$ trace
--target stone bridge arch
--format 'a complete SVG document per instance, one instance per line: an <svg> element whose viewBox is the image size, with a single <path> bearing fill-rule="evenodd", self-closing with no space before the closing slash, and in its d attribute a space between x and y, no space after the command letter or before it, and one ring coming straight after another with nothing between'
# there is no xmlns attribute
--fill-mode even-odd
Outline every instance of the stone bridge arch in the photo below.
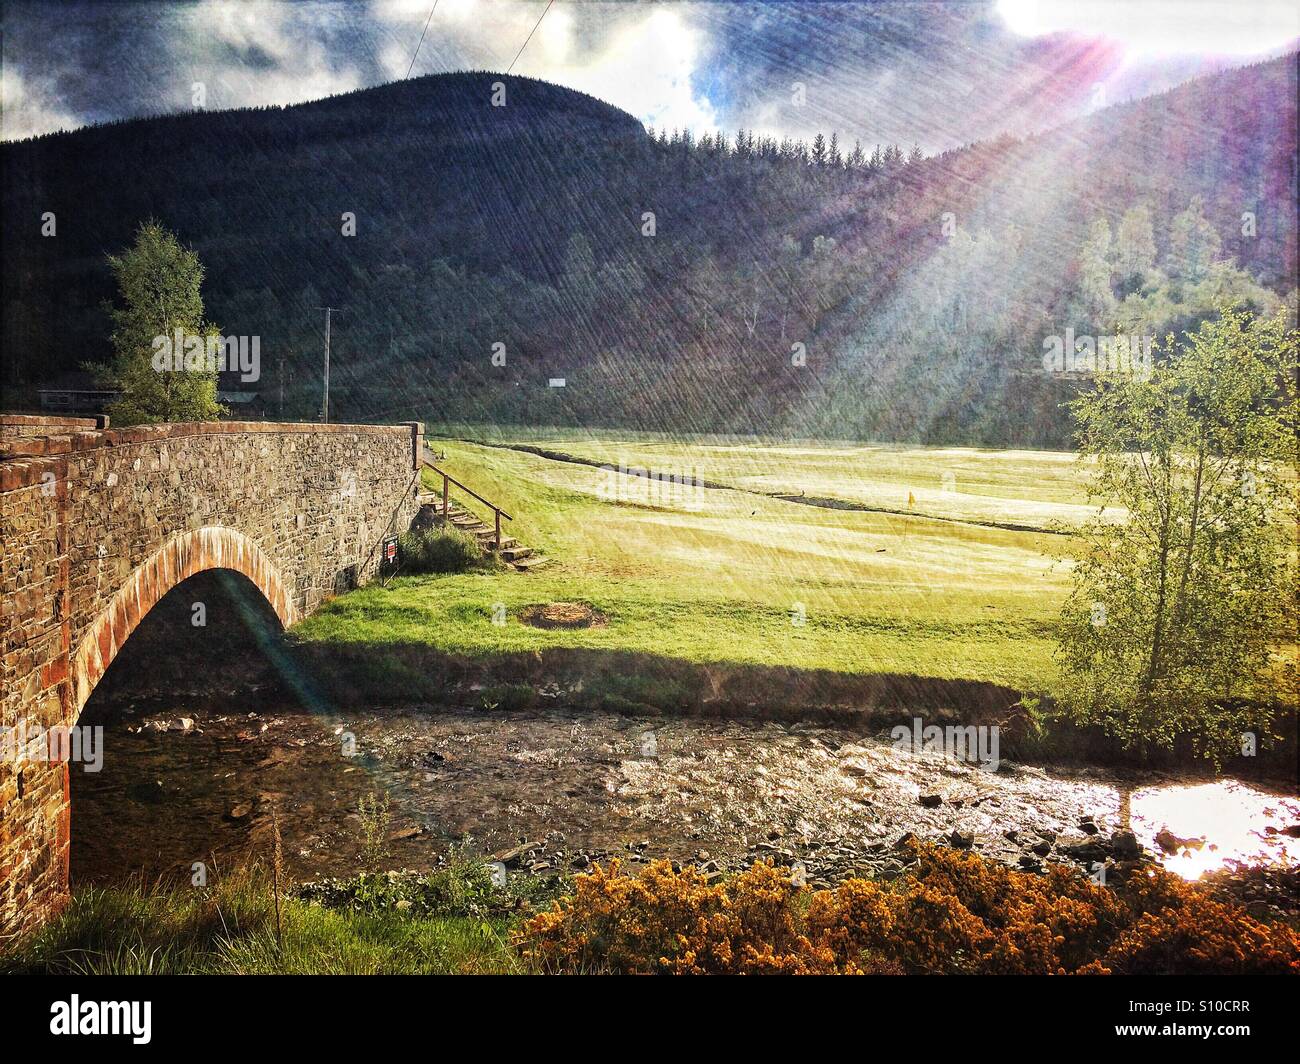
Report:
<svg viewBox="0 0 1300 1064"><path fill-rule="evenodd" d="M223 568L242 574L260 591L286 629L298 618L277 567L252 539L232 527L213 526L186 532L171 538L134 570L86 632L71 658L72 720L74 724L99 681L139 623L170 590L200 572Z"/></svg>
<svg viewBox="0 0 1300 1064"><path fill-rule="evenodd" d="M74 725L96 684L144 616L172 587L207 568L239 571L257 587L286 626L307 615L334 593L364 583L379 570L383 537L409 528L417 509L424 431L418 422L392 426L243 422L179 423L111 430L106 420L0 415L0 824L0 939L37 927L66 902L71 831L68 764L17 755L13 736Z"/></svg>

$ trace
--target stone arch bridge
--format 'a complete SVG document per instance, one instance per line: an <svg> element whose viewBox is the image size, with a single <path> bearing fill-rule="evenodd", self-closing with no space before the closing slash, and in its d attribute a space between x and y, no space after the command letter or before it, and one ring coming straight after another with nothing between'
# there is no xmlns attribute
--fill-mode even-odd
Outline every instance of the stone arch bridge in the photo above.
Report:
<svg viewBox="0 0 1300 1064"><path fill-rule="evenodd" d="M379 568L383 537L408 528L417 512L423 433L420 423L386 426L247 422L178 423L114 430L102 419L0 415L0 723L9 739L75 723L97 682L141 619L173 586L205 569L231 569L243 574L260 590L286 627L314 610L326 597L369 580ZM0 755L0 940L35 928L57 911L67 898L71 823L68 762L19 756L12 740Z"/></svg>

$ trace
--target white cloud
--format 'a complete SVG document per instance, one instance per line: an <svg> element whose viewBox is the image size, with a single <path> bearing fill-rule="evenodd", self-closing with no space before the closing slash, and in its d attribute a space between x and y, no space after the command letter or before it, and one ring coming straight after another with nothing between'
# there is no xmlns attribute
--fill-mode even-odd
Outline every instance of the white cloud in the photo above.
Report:
<svg viewBox="0 0 1300 1064"><path fill-rule="evenodd" d="M204 0L190 11L190 42L200 55L208 54L215 68L212 72L208 106L218 108L298 103L360 88L364 83L361 73L353 66L334 66L324 43L293 23L303 8L270 0ZM232 50L248 61L231 63L223 50ZM195 67L195 80L204 80L201 60Z"/></svg>
<svg viewBox="0 0 1300 1064"><path fill-rule="evenodd" d="M193 9L192 18L196 31L207 35L238 51L245 52L259 50L278 61L286 60L292 56L292 47L283 27L284 9L265 0L204 0Z"/></svg>
<svg viewBox="0 0 1300 1064"><path fill-rule="evenodd" d="M1300 9L1292 0L1201 0L1042 0L999 0L998 11L1008 28L1024 37L1063 32L1110 38L1133 52L1156 54L1193 53L1252 55L1283 47L1300 36Z"/></svg>
<svg viewBox="0 0 1300 1064"><path fill-rule="evenodd" d="M513 71L580 90L622 108L646 123L704 131L715 127L717 120L711 101L695 92L691 81L703 59L706 43L703 32L673 7L650 8L618 3L554 4L538 26L545 0L527 0L517 3L483 3L478 0L439 0L415 68L417 73L471 68L505 70L534 28L538 27ZM403 77L432 6L432 0L374 0L369 11L380 20L401 29L392 46L381 51L381 64L393 77Z"/></svg>
<svg viewBox="0 0 1300 1064"><path fill-rule="evenodd" d="M556 34L535 51L536 37L516 67L515 71L548 80L588 93L630 112L643 121L656 126L690 128L698 132L715 128L718 120L711 101L695 92L692 81L703 52L702 34L672 9L660 9L620 23L603 43L576 55L572 39L573 25L562 22Z"/></svg>
<svg viewBox="0 0 1300 1064"><path fill-rule="evenodd" d="M53 92L24 78L11 63L5 63L0 80L0 140L15 140L75 128L82 124L77 117L63 108Z"/></svg>
<svg viewBox="0 0 1300 1064"><path fill-rule="evenodd" d="M429 18L430 11L434 6L433 0L374 0L371 6L372 13L382 21L393 22L416 22L422 26ZM437 0L435 19L440 21L449 20L456 22L464 21L471 13L477 14L478 0Z"/></svg>

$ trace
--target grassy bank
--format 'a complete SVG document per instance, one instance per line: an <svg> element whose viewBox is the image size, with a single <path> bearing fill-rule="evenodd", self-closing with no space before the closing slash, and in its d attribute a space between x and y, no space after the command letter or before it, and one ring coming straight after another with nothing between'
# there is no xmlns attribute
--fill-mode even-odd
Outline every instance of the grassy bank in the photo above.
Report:
<svg viewBox="0 0 1300 1064"><path fill-rule="evenodd" d="M354 911L332 909L291 896L282 898L278 934L275 899L268 876L254 867L221 878L211 887L143 885L78 890L65 913L11 954L0 954L0 972L62 974L392 974L510 973L522 969L517 955L508 943L509 919L461 914L412 917L395 908Z"/></svg>
<svg viewBox="0 0 1300 1064"><path fill-rule="evenodd" d="M984 452L857 450L850 456L834 448L691 447L548 439L544 445L612 463L667 459L666 473L737 483L735 488L683 488L532 453L461 442L438 442L447 452L444 468L516 516L508 532L553 560L527 576L511 572L399 578L336 599L296 628L298 639L334 645L428 646L471 661L563 649L654 656L698 664L750 665L865 676L888 675L976 681L1023 689L1039 689L1052 675L1053 627L1069 574L1058 560L1071 540L1046 531L1062 506L1073 512L1082 497L1067 455L1018 451L1011 459ZM918 503L913 514L830 508L754 494L755 486L836 493L853 502L849 484L860 472L863 484L907 510L909 490ZM604 614L604 624L582 630L542 630L519 622L522 607L557 601L585 602ZM976 508L988 518L990 505L1044 531L1018 531L970 522ZM986 469L981 491L1002 490L998 497L964 489L964 464Z"/></svg>

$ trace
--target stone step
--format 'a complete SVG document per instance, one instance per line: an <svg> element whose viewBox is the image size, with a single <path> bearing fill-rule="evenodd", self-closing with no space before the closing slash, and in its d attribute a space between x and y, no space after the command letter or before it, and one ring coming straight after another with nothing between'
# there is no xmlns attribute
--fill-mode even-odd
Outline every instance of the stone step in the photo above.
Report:
<svg viewBox="0 0 1300 1064"><path fill-rule="evenodd" d="M421 504L421 510L427 520L442 521L442 509L440 501ZM449 520L457 523L466 521L481 522L477 516L469 512L452 507L449 511Z"/></svg>
<svg viewBox="0 0 1300 1064"><path fill-rule="evenodd" d="M417 496L417 501L420 506L429 506L434 507L441 515L442 505L442 498L440 494L430 493L422 493ZM450 501L448 509L453 515L459 513L467 513L466 509L462 506L454 501Z"/></svg>
<svg viewBox="0 0 1300 1064"><path fill-rule="evenodd" d="M483 551L490 552L497 548L495 528L484 521L473 511L454 501L449 500L447 523L457 530L473 536ZM514 536L502 535L498 553L502 559L519 571L527 571L546 563L548 559L535 554L532 548L521 545ZM437 492L420 492L416 498L421 508L433 512L425 516L440 522L442 518L442 495Z"/></svg>

